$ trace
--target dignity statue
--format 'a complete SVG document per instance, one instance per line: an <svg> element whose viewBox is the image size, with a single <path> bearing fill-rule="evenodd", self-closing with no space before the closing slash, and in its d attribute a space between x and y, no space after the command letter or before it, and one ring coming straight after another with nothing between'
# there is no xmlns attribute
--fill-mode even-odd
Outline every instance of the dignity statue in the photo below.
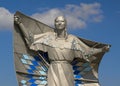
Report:
<svg viewBox="0 0 120 86"><path fill-rule="evenodd" d="M17 13L14 16L14 27L15 25L14 32L14 49L15 65L17 77L19 85L20 86L100 86L98 80L98 67L104 53L109 51L109 45L91 41L77 37L73 35L67 33L67 27L66 29L67 24L67 20L62 16L60 16L56 17L54 22L55 28L52 28L44 24L25 15L19 12L15 12Z"/></svg>

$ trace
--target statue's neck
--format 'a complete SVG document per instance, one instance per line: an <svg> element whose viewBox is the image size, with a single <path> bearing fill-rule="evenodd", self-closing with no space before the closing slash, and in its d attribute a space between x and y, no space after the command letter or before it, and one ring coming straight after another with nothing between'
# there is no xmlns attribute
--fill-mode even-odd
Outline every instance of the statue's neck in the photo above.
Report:
<svg viewBox="0 0 120 86"><path fill-rule="evenodd" d="M66 33L65 29L63 30L57 30L57 37L60 38L65 38L66 37Z"/></svg>

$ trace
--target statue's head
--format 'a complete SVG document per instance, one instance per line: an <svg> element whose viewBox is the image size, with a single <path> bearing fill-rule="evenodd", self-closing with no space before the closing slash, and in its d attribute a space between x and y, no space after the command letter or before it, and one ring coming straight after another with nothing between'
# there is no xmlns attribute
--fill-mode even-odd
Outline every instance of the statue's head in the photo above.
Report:
<svg viewBox="0 0 120 86"><path fill-rule="evenodd" d="M65 18L63 16L59 16L55 18L55 23L54 21L55 27L56 29L61 30L66 29L67 22Z"/></svg>

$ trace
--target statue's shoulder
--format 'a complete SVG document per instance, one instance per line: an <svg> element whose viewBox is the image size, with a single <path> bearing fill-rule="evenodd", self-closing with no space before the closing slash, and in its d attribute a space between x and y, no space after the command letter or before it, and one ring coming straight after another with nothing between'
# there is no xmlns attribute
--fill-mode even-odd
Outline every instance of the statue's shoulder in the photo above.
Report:
<svg viewBox="0 0 120 86"><path fill-rule="evenodd" d="M46 32L41 34L48 35L53 35L55 33L53 32Z"/></svg>
<svg viewBox="0 0 120 86"><path fill-rule="evenodd" d="M68 36L68 40L72 41L75 40L79 40L77 36L70 34Z"/></svg>
<svg viewBox="0 0 120 86"><path fill-rule="evenodd" d="M68 36L69 43L70 42L74 44L80 44L84 42L76 36L71 34Z"/></svg>
<svg viewBox="0 0 120 86"><path fill-rule="evenodd" d="M51 35L54 35L54 32L44 32L46 33L39 34L35 34L34 37L37 38L42 37L46 37L47 35L47 37Z"/></svg>

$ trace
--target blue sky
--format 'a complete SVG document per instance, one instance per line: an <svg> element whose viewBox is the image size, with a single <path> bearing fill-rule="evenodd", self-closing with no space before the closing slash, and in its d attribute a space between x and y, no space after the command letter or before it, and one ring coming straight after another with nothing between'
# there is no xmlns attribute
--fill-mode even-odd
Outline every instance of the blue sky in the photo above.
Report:
<svg viewBox="0 0 120 86"><path fill-rule="evenodd" d="M12 31L13 27L13 15L16 11L20 11L27 15L28 15L45 23L52 26L54 17L59 15L65 15L68 20L69 20L68 25L68 32L77 36L100 42L107 43L112 45L110 52L105 54L101 62L99 69L99 78L101 85L102 86L119 86L120 84L120 56L120 49L119 51L120 45L120 37L119 39L120 33L120 1L118 0L58 0L46 0L42 1L34 0L0 0L0 40L1 38L0 45L0 59L1 57L0 64L0 86L17 86L17 85L14 68L13 49L13 35ZM51 21L52 22L45 21L47 20Z"/></svg>

